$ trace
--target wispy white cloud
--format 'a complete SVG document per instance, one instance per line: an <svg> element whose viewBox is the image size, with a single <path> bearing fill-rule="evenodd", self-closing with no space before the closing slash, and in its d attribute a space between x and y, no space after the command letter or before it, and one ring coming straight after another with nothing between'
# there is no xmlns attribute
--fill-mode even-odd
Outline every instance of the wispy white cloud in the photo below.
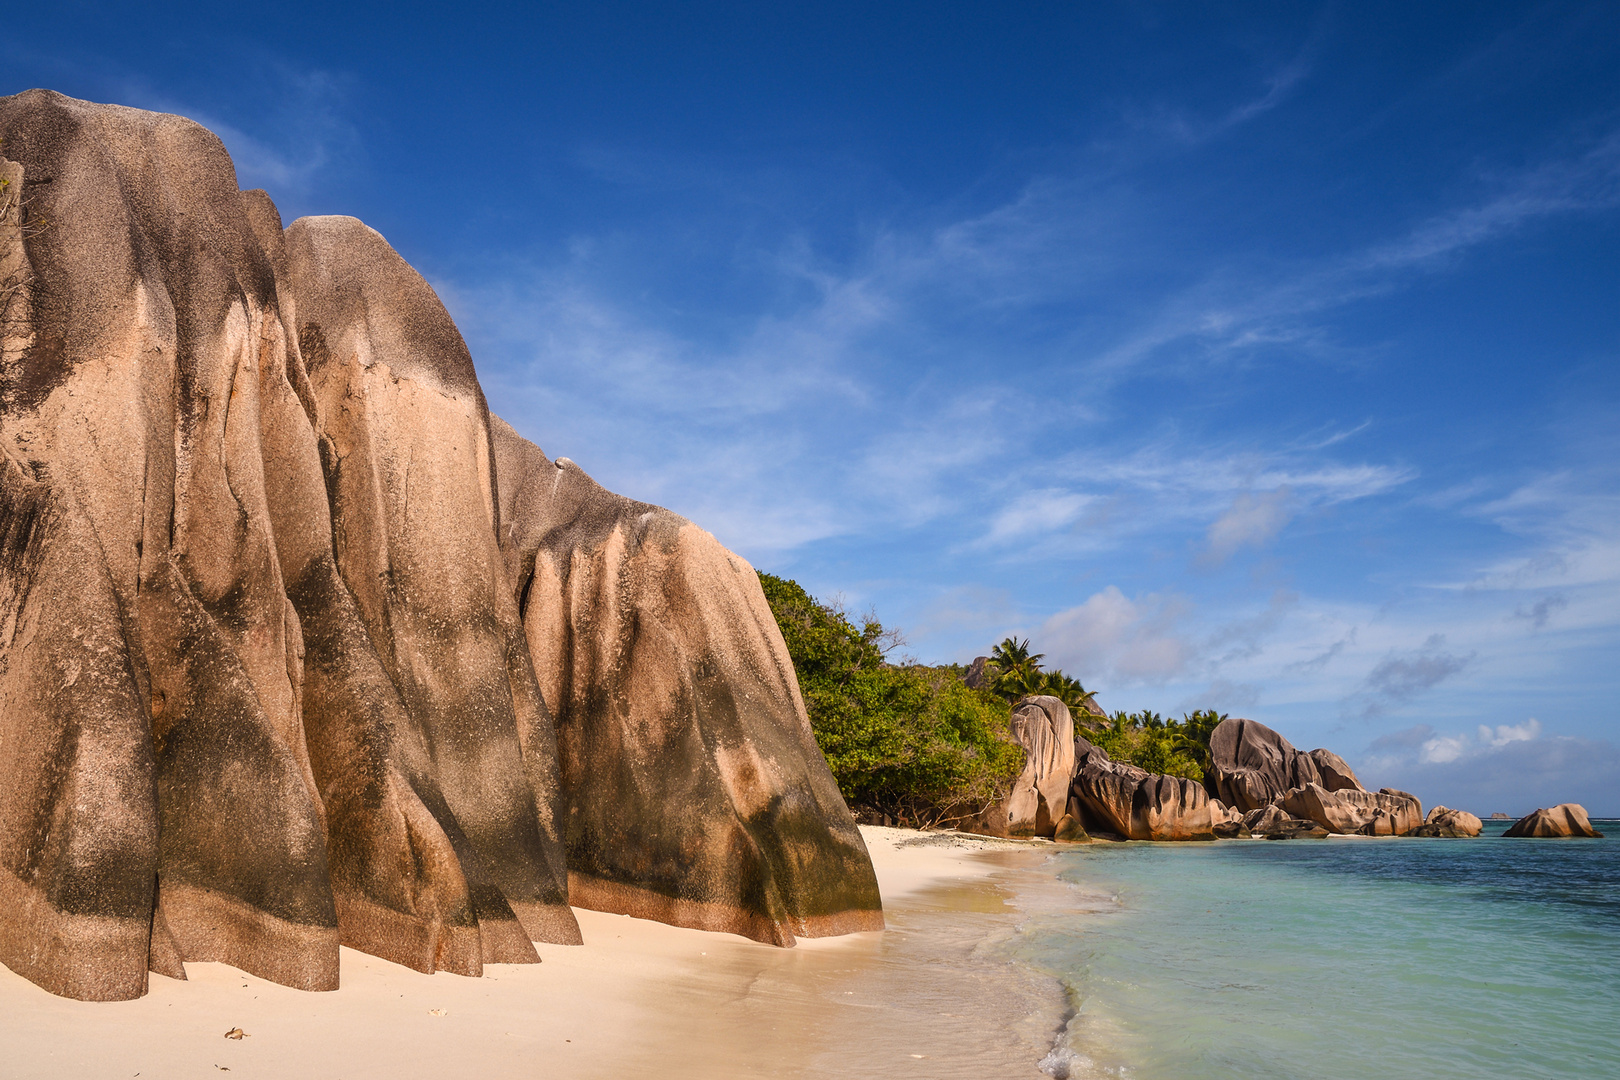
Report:
<svg viewBox="0 0 1620 1080"><path fill-rule="evenodd" d="M120 102L142 108L185 116L207 128L220 138L230 153L243 189L264 188L276 199L305 196L320 177L335 166L349 163L359 153L360 137L347 112L349 77L331 71L300 67L262 57L246 57L244 76L260 89L250 118L237 119L219 108L179 98L151 83L143 74L117 78Z"/></svg>
<svg viewBox="0 0 1620 1080"><path fill-rule="evenodd" d="M1408 282L1413 274L1443 270L1464 253L1519 231L1534 222L1568 214L1607 211L1620 205L1620 131L1609 131L1578 153L1550 159L1531 168L1479 181L1490 191L1476 202L1432 215L1398 235L1353 252L1326 254L1315 260L1239 274L1223 266L1195 284L1164 297L1155 315L1091 358L1090 367L1097 378L1116 378L1145 365L1182 363L1183 348L1192 347L1204 361L1227 361L1250 356L1266 346L1287 346L1294 356L1331 355L1332 347L1319 318L1346 305L1392 291Z"/></svg>
<svg viewBox="0 0 1620 1080"><path fill-rule="evenodd" d="M1294 516L1292 491L1285 485L1257 496L1248 492L1239 493L1230 508L1211 524L1207 533L1206 561L1217 564L1225 561L1241 548L1261 546L1272 540Z"/></svg>

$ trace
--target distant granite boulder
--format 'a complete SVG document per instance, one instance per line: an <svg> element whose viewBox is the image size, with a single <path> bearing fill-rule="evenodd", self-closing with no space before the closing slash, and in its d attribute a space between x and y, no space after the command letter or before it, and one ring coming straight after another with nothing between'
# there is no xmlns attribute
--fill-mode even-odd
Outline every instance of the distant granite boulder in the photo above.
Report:
<svg viewBox="0 0 1620 1080"><path fill-rule="evenodd" d="M1503 835L1509 837L1552 838L1601 838L1602 834L1596 831L1592 826L1585 808L1578 804L1566 803L1550 808L1541 808L1515 822Z"/></svg>
<svg viewBox="0 0 1620 1080"><path fill-rule="evenodd" d="M0 176L10 181L0 212L0 595L0 962L54 993L99 1001L140 996L150 970L183 978L187 961L221 961L295 988L336 989L340 943L422 970L477 974L487 962L537 962L532 942L578 943L569 878L583 903L778 941L883 925L871 863L809 729L786 649L752 569L700 529L668 512L605 492L562 460L554 464L490 415L465 343L433 290L377 233L351 218L305 218L286 228L264 192L243 192L221 141L189 120L32 91L0 100Z"/></svg>
<svg viewBox="0 0 1620 1080"><path fill-rule="evenodd" d="M1314 821L1292 816L1275 806L1270 805L1245 813L1240 820L1242 827L1255 837L1273 840L1308 839L1321 839L1330 835L1330 831Z"/></svg>
<svg viewBox="0 0 1620 1080"><path fill-rule="evenodd" d="M1217 725L1210 737L1211 768L1209 782L1213 795L1243 814L1264 806L1293 789L1313 783L1327 790L1361 790L1348 766L1340 758L1324 750L1308 754L1297 750L1287 739L1269 727L1252 720L1228 718ZM1326 776L1319 760L1328 767Z"/></svg>
<svg viewBox="0 0 1620 1080"><path fill-rule="evenodd" d="M1111 761L1106 753L1078 735L1074 739L1077 766L1070 789L1070 814L1084 824L1089 832L1115 836L1127 840L1176 841L1215 840L1216 827L1230 818L1223 804L1211 798L1200 783L1188 779L1149 773L1135 766Z"/></svg>
<svg viewBox="0 0 1620 1080"><path fill-rule="evenodd" d="M971 689L980 689L986 687L989 677L986 669L989 661L989 657L979 656L974 658L963 678L964 683Z"/></svg>
<svg viewBox="0 0 1620 1080"><path fill-rule="evenodd" d="M1333 833L1378 836L1395 836L1409 834L1423 823L1421 803L1412 795L1386 788L1377 793L1345 789L1331 791L1316 783L1309 783L1280 797L1272 804L1291 816L1313 821Z"/></svg>
<svg viewBox="0 0 1620 1080"><path fill-rule="evenodd" d="M1481 833L1483 822L1475 815L1466 811L1452 809L1442 806L1435 806L1430 811L1423 824L1413 831L1411 835L1427 837L1466 838L1476 837Z"/></svg>

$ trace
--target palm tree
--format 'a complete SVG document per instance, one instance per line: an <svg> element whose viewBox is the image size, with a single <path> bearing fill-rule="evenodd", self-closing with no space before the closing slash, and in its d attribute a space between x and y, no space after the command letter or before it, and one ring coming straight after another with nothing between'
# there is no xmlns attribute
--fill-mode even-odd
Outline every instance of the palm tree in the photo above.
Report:
<svg viewBox="0 0 1620 1080"><path fill-rule="evenodd" d="M1210 736L1217 725L1228 718L1227 714L1219 713L1212 709L1196 711L1190 714L1184 714L1183 730L1175 734L1172 739L1174 749L1195 761L1207 772L1212 766L1209 745Z"/></svg>
<svg viewBox="0 0 1620 1080"><path fill-rule="evenodd" d="M1031 654L1029 640L1009 636L991 650L991 659L998 673L991 686L995 693L1012 701L1031 692L1039 692L1041 664L1044 654Z"/></svg>
<svg viewBox="0 0 1620 1080"><path fill-rule="evenodd" d="M1044 654L1039 653L1031 655L1029 638L1021 639L1010 636L992 648L990 659L1003 675L1017 670L1040 670Z"/></svg>
<svg viewBox="0 0 1620 1080"><path fill-rule="evenodd" d="M1086 706L1095 696L1095 692L1085 690L1080 681L1059 670L1043 673L1041 692L1059 698L1075 714L1077 719L1089 726L1095 726L1099 720Z"/></svg>

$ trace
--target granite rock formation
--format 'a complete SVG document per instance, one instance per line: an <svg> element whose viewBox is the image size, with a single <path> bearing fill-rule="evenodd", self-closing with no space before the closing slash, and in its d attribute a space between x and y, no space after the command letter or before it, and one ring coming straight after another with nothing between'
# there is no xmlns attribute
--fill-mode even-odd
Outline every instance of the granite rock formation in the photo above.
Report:
<svg viewBox="0 0 1620 1080"><path fill-rule="evenodd" d="M1106 753L1078 735L1074 739L1076 768L1070 788L1069 814L1081 822L1088 832L1128 840L1180 841L1216 839L1215 828L1230 818L1223 804L1211 798L1201 783L1183 778L1154 774L1135 766L1112 761Z"/></svg>
<svg viewBox="0 0 1620 1080"><path fill-rule="evenodd" d="M990 658L983 656L979 656L974 658L963 678L964 683L971 689L977 690L986 686L988 679L987 666Z"/></svg>
<svg viewBox="0 0 1620 1080"><path fill-rule="evenodd" d="M336 988L340 942L419 969L478 974L484 963L536 961L531 941L578 942L568 879L591 905L777 940L882 926L875 884L858 832L810 738L786 650L749 568L690 522L602 491L563 461L559 469L490 415L464 342L431 289L376 233L350 218L304 219L285 229L264 192L242 192L220 140L186 119L29 92L0 100L0 171L44 228L26 229L13 202L0 222L0 273L8 283L0 364L0 962L56 994L107 1001L144 994L148 969L183 978L185 961L218 960L305 990Z"/></svg>
<svg viewBox="0 0 1620 1080"><path fill-rule="evenodd" d="M1225 719L1213 730L1210 741L1211 769L1209 781L1213 795L1242 814L1263 807L1290 791L1312 783L1328 791L1364 791L1347 764L1338 755L1320 749L1305 753L1295 749L1289 741L1271 728L1248 719Z"/></svg>
<svg viewBox="0 0 1620 1080"><path fill-rule="evenodd" d="M699 527L669 511L607 492L565 457L554 462L497 418L494 429L502 534L512 591L521 601L524 635L537 669L544 706L556 720L570 896L577 906L647 917L693 928L727 930L770 942L882 928L878 891L868 854L812 735L793 667L753 568Z"/></svg>
<svg viewBox="0 0 1620 1080"><path fill-rule="evenodd" d="M1593 828L1585 808L1578 804L1566 803L1550 808L1540 808L1515 822L1503 835L1507 837L1560 838L1599 838L1603 835Z"/></svg>
<svg viewBox="0 0 1620 1080"><path fill-rule="evenodd" d="M1276 799L1272 805L1293 817L1313 821L1333 833L1378 836L1395 836L1409 834L1423 823L1421 803L1411 794L1386 788L1377 793L1347 789L1331 791L1316 783L1308 783Z"/></svg>
<svg viewBox="0 0 1620 1080"><path fill-rule="evenodd" d="M1412 835L1425 837L1468 838L1476 837L1481 833L1483 822L1474 814L1441 806L1435 806L1430 811L1423 824L1414 830Z"/></svg>
<svg viewBox="0 0 1620 1080"><path fill-rule="evenodd" d="M1240 820L1243 826L1252 836L1270 840L1311 839L1322 839L1330 835L1330 831L1314 821L1291 816L1273 804L1244 814Z"/></svg>
<svg viewBox="0 0 1620 1080"><path fill-rule="evenodd" d="M1010 724L1013 736L1025 749L1026 763L1005 802L1009 834L1016 836L1053 836L1057 822L1066 814L1069 788L1075 765L1075 739L1073 718L1067 706L1057 697L1042 695L1023 698L1014 708Z"/></svg>

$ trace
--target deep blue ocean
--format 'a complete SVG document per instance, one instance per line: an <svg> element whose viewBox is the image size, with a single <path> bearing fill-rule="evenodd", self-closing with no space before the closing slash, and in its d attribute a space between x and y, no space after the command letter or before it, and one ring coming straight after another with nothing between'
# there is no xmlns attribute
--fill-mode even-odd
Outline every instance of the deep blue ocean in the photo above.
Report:
<svg viewBox="0 0 1620 1080"><path fill-rule="evenodd" d="M1058 853L1049 866L1074 887L1072 908L1030 911L1019 933L1003 944L1010 958L1059 978L1068 992L1071 1014L1058 1029L1042 1070L1055 1077L1129 1076L1138 1080L1286 1080L1620 1078L1620 821L1594 821L1604 840L1530 840L1501 838L1506 823L1490 823L1475 840L1335 838L1318 841L1227 841L1210 844L1094 844Z"/></svg>

